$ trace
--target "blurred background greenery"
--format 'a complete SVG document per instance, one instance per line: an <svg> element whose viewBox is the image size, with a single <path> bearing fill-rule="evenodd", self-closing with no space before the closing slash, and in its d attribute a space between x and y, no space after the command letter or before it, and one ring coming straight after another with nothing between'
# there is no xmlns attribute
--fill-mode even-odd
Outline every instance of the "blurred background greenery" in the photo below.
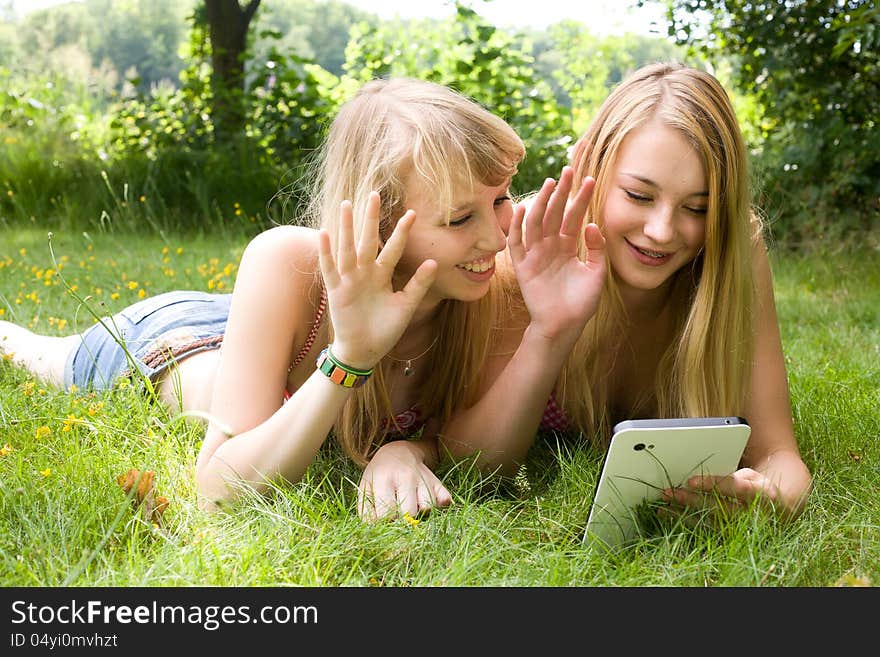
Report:
<svg viewBox="0 0 880 657"><path fill-rule="evenodd" d="M857 242L878 231L880 202L880 9L875 2L835 0L746 2L739 0L671 0L630 2L664 6L666 35L596 34L585 24L569 19L541 28L498 28L481 15L484 1L456 2L449 19L388 19L336 0L81 0L23 13L13 0L0 0L0 227L99 230L121 227L199 232L237 224L254 234L274 222L295 221L306 167L336 109L361 82L377 76L408 75L450 84L507 119L525 140L529 154L514 183L516 194L534 190L546 176L557 176L571 146L611 88L631 70L651 61L675 59L715 72L731 93L752 154L755 199L768 215L774 240L791 248L833 240Z"/></svg>

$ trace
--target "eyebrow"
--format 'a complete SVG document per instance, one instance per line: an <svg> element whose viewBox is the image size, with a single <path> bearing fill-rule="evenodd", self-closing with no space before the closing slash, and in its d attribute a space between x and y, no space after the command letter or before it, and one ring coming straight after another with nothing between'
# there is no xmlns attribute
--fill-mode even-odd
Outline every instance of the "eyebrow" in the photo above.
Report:
<svg viewBox="0 0 880 657"><path fill-rule="evenodd" d="M455 207L450 208L450 213L455 214L466 210L470 210L475 204L477 201L477 197L473 197ZM509 194L509 188L513 178L508 178L497 186L499 187L504 184L505 189L503 194ZM486 185L487 188L492 186Z"/></svg>
<svg viewBox="0 0 880 657"><path fill-rule="evenodd" d="M470 200L457 206L449 208L449 211L451 215L457 214L466 210L470 210L474 205L474 201Z"/></svg>
<svg viewBox="0 0 880 657"><path fill-rule="evenodd" d="M661 187L656 182L650 179L640 175L633 173L625 172L621 172L621 176L622 175L635 179L643 183L648 185L659 189ZM708 191L699 191L687 196L695 196L704 197L708 198L709 194Z"/></svg>

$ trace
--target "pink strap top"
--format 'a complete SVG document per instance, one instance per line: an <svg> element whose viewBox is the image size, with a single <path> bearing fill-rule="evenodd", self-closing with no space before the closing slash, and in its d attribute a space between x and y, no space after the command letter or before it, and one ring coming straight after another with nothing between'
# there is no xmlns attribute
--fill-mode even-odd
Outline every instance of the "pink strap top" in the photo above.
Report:
<svg viewBox="0 0 880 657"><path fill-rule="evenodd" d="M417 405L395 416L393 420L387 419L382 421L383 428L391 427L392 433L408 434L420 429L426 421ZM305 342L288 369L288 374L298 365L300 364L312 348L326 311L327 301L326 290L322 287L320 299L315 317ZM563 432L570 428L570 423L567 417L558 404L554 395L550 396L540 423L540 428L546 431L553 430ZM284 402L291 398L290 390L285 390Z"/></svg>

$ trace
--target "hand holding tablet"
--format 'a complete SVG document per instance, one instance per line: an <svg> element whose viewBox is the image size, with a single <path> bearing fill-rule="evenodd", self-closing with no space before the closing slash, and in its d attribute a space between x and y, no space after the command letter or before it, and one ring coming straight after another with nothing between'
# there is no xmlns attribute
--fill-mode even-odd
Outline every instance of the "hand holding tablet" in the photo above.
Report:
<svg viewBox="0 0 880 657"><path fill-rule="evenodd" d="M736 470L752 429L744 418L731 416L694 418L631 420L618 423L615 427L596 490L584 537L584 541L598 539L609 547L616 547L638 535L637 509L644 503L660 499L663 490L680 486L694 475L727 476Z"/></svg>

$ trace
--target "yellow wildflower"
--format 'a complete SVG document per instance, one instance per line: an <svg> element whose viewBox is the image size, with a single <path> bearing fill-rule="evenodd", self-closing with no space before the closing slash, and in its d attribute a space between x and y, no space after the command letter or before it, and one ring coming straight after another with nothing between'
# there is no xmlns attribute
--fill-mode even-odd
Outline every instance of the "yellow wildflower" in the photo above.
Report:
<svg viewBox="0 0 880 657"><path fill-rule="evenodd" d="M129 281L127 285L130 290L132 290L137 289L139 285L138 282L134 281Z"/></svg>
<svg viewBox="0 0 880 657"><path fill-rule="evenodd" d="M138 292L138 298L142 299L145 298L146 294L145 290L142 287Z"/></svg>
<svg viewBox="0 0 880 657"><path fill-rule="evenodd" d="M48 477L50 476L52 471L51 468L47 468L44 470L39 471L39 475L40 474L44 477Z"/></svg>
<svg viewBox="0 0 880 657"><path fill-rule="evenodd" d="M38 440L39 439L49 436L51 433L51 428L45 425L42 425L36 429L35 436Z"/></svg>
<svg viewBox="0 0 880 657"><path fill-rule="evenodd" d="M403 516L404 520L405 520L413 526L419 524L420 520L412 517L407 511Z"/></svg>
<svg viewBox="0 0 880 657"><path fill-rule="evenodd" d="M79 418L73 414L69 414L63 422L62 431L65 432L69 432L75 425L80 424L84 422L84 418Z"/></svg>
<svg viewBox="0 0 880 657"><path fill-rule="evenodd" d="M0 457L4 457L14 451L13 447L7 443L1 448L0 449Z"/></svg>
<svg viewBox="0 0 880 657"><path fill-rule="evenodd" d="M27 381L22 385L23 391L24 396L32 396L35 386L35 382L31 381Z"/></svg>

